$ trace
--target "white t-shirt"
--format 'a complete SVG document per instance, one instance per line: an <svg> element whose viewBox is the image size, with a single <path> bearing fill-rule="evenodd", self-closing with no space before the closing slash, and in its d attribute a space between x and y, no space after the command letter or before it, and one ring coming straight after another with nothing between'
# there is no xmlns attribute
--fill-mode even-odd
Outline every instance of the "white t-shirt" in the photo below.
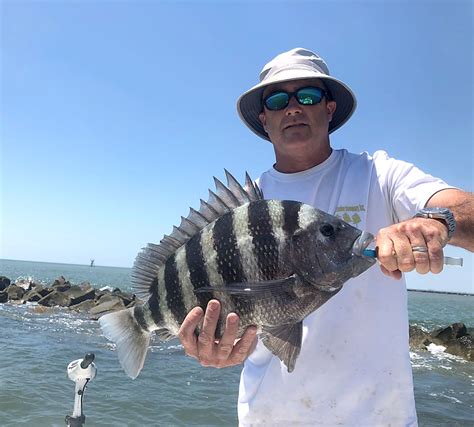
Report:
<svg viewBox="0 0 474 427"><path fill-rule="evenodd" d="M283 363L259 342L256 349L246 361L241 375L238 408L240 426L290 426L294 425L367 427L380 426L404 427L417 425L408 342L408 321L406 288L404 279L397 281L382 274L378 266L373 266L360 276L347 282L339 293L304 320L302 347L294 371L289 374ZM266 199L295 200L303 202L340 217L359 228L376 234L379 229L412 217L416 211L424 207L429 198L438 191L449 187L445 182L424 173L411 164L390 158L384 151L378 151L371 158L367 153L353 154L343 150L333 150L331 156L323 163L303 172L284 174L272 169L262 175L258 181Z"/></svg>

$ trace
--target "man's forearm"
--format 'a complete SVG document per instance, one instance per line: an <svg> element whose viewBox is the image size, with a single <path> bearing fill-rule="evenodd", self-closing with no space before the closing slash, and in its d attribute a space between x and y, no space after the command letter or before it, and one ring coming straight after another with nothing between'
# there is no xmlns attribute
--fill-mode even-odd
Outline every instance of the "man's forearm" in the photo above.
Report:
<svg viewBox="0 0 474 427"><path fill-rule="evenodd" d="M442 190L431 197L427 204L428 207L447 207L453 212L456 222L456 230L452 238L450 239L449 244L461 247L474 253L474 194L462 191L460 190L450 189L448 190Z"/></svg>
<svg viewBox="0 0 474 427"><path fill-rule="evenodd" d="M452 211L456 220L456 231L449 243L456 246L459 246L474 252L474 197L472 193L465 193L467 196L464 201L456 205L449 207Z"/></svg>

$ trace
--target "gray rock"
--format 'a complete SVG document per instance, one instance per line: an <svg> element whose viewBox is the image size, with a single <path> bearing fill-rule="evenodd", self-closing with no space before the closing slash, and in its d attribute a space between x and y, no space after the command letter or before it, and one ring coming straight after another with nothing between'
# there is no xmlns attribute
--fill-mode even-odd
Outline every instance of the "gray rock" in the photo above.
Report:
<svg viewBox="0 0 474 427"><path fill-rule="evenodd" d="M68 284L53 286L52 289L59 292L63 292L68 291L71 287L72 285L68 283Z"/></svg>
<svg viewBox="0 0 474 427"><path fill-rule="evenodd" d="M11 284L11 280L8 278L4 276L0 276L0 291L2 291L6 289Z"/></svg>
<svg viewBox="0 0 474 427"><path fill-rule="evenodd" d="M32 287L32 289L27 292L23 295L23 299L26 301L35 302L49 294L52 290L53 289L46 288L41 285L37 284L36 285Z"/></svg>
<svg viewBox="0 0 474 427"><path fill-rule="evenodd" d="M38 301L38 304L43 305L49 307L56 306L67 307L71 304L71 300L68 296L63 293L56 290L54 290L54 291L45 296Z"/></svg>
<svg viewBox="0 0 474 427"><path fill-rule="evenodd" d="M0 303L4 303L8 301L8 293L4 290L2 291L0 291Z"/></svg>
<svg viewBox="0 0 474 427"><path fill-rule="evenodd" d="M135 295L123 292L118 289L115 289L112 293L112 295L120 297L124 302L124 303L127 307L131 302L135 300Z"/></svg>
<svg viewBox="0 0 474 427"><path fill-rule="evenodd" d="M65 284L69 284L69 280L68 282L64 277L65 276L59 276L59 277L55 279L52 286L60 286Z"/></svg>
<svg viewBox="0 0 474 427"><path fill-rule="evenodd" d="M44 296L34 290L30 290L23 296L23 300L29 302L37 302L41 300Z"/></svg>
<svg viewBox="0 0 474 427"><path fill-rule="evenodd" d="M58 277L60 278L55 279L52 286L55 290L62 292L63 292L71 288L71 286L70 282L66 280L63 276Z"/></svg>
<svg viewBox="0 0 474 427"><path fill-rule="evenodd" d="M450 342L450 341L458 339L467 334L467 329L464 323L453 323L453 324L445 328L438 329L430 333L435 338L438 343L445 344Z"/></svg>
<svg viewBox="0 0 474 427"><path fill-rule="evenodd" d="M409 330L409 340L410 348L417 350L426 350L427 346L432 343L432 338L429 333L425 331L419 327L414 325L410 325Z"/></svg>
<svg viewBox="0 0 474 427"><path fill-rule="evenodd" d="M73 293L72 297L68 290L66 293L71 297L71 301L70 306L72 306L76 305L85 301L91 300L94 301L95 299L95 289L91 288L89 289L85 289L83 290L79 293Z"/></svg>
<svg viewBox="0 0 474 427"><path fill-rule="evenodd" d="M125 308L125 306L122 299L118 297L109 295L106 295L102 297L97 305L89 310L89 312L92 318L97 320L101 316L107 313L120 310Z"/></svg>
<svg viewBox="0 0 474 427"><path fill-rule="evenodd" d="M89 312L92 308L96 306L96 304L94 300L90 299L91 300L86 300L77 304L69 306L70 309L79 312Z"/></svg>
<svg viewBox="0 0 474 427"><path fill-rule="evenodd" d="M11 284L7 289L6 287L6 291L8 295L8 300L21 300L25 292L25 291L22 287L18 286L15 284Z"/></svg>
<svg viewBox="0 0 474 427"><path fill-rule="evenodd" d="M110 292L103 291L99 290L96 290L95 297L95 301L98 302L102 296L106 295L110 295Z"/></svg>
<svg viewBox="0 0 474 427"><path fill-rule="evenodd" d="M454 323L447 327L438 329L431 332L432 341L436 344L444 346L446 348L445 352L451 354L461 357L469 361L474 361L474 352L472 351L473 345L473 336L468 332L472 331L472 328L468 328L462 323Z"/></svg>
<svg viewBox="0 0 474 427"><path fill-rule="evenodd" d="M457 339L449 342L446 348L446 352L463 358L469 361L474 362L474 350L473 352L474 345L474 341L472 335L465 335Z"/></svg>
<svg viewBox="0 0 474 427"><path fill-rule="evenodd" d="M81 295L86 292L88 292L91 290L96 290L89 284L84 285L80 284L82 285L71 285L68 289L63 292L65 292L72 297L76 297Z"/></svg>

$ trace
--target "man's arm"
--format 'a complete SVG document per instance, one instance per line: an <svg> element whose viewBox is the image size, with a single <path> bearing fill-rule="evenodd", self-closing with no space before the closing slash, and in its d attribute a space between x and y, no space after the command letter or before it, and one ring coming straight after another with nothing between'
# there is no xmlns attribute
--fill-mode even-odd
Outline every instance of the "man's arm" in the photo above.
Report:
<svg viewBox="0 0 474 427"><path fill-rule="evenodd" d="M408 272L414 270L421 274L442 272L443 266L443 248L448 242L448 231L446 225L435 219L413 218L380 230L375 238L378 249L378 258L382 271L386 274L397 279L401 278L402 272ZM473 194L454 189L446 189L435 193L426 204L427 207L448 207L453 213L458 226L449 243L474 252L474 224L473 213L474 199ZM415 252L411 249L416 246L426 247L428 252Z"/></svg>
<svg viewBox="0 0 474 427"><path fill-rule="evenodd" d="M453 212L456 222L456 232L448 243L468 250L474 253L474 197L473 193L468 193L460 190L452 189L447 189L435 193L429 200L426 205L428 207L447 207Z"/></svg>

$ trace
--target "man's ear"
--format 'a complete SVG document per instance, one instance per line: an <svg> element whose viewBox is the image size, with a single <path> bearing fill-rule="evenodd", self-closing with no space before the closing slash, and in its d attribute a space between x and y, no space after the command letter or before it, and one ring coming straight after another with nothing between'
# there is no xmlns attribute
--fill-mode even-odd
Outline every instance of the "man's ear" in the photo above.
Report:
<svg viewBox="0 0 474 427"><path fill-rule="evenodd" d="M266 117L264 112L262 111L259 115L259 119L262 124L263 127L265 131L267 131L266 126Z"/></svg>
<svg viewBox="0 0 474 427"><path fill-rule="evenodd" d="M328 121L330 122L332 119L333 115L336 110L337 105L336 102L331 100L326 103L326 105L328 116Z"/></svg>

